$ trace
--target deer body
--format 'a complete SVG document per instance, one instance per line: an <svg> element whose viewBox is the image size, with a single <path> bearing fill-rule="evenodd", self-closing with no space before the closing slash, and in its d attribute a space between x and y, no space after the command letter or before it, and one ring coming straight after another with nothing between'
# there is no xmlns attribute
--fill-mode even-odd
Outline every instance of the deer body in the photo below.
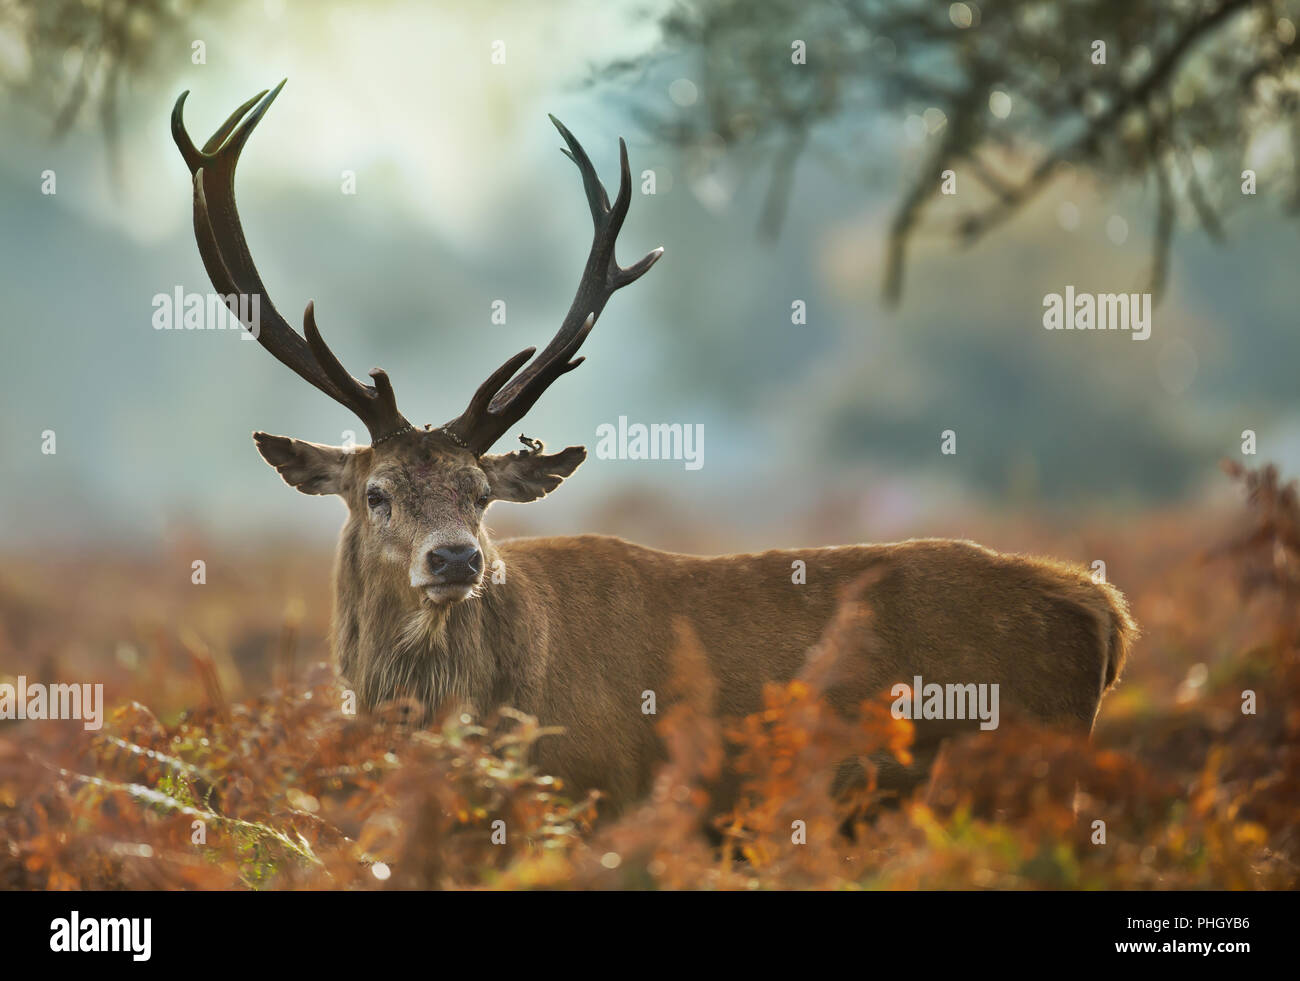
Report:
<svg viewBox="0 0 1300 981"><path fill-rule="evenodd" d="M762 709L762 685L795 677L832 617L845 587L867 571L880 574L861 597L871 611L873 642L850 654L864 660L851 685L834 692L838 707L846 710L917 676L938 682L999 684L1003 708L1033 720L1088 733L1104 692L1116 679L1125 657L1131 627L1118 592L1061 563L1003 555L966 541L930 540L706 557L667 553L602 535L501 541L488 554L504 563L504 582L488 585L475 601L436 611L417 605L394 617L365 602L362 570L339 560L334 644L340 672L373 705L406 694L428 705L464 704L480 713L509 704L565 731L539 743L538 765L576 791L600 788L615 810L646 793L661 756L654 715L642 713L644 692L656 693L660 714L668 702L675 618L682 618L699 639L717 683L717 714L736 719ZM919 722L916 754L922 759L955 727ZM807 583L791 582L792 562L807 563ZM364 624L358 610L372 610L376 622Z"/></svg>
<svg viewBox="0 0 1300 981"><path fill-rule="evenodd" d="M268 351L310 384L356 413L371 433L371 446L347 449L255 432L258 450L289 484L304 493L339 495L350 510L337 557L334 645L339 671L368 707L410 696L432 713L459 704L483 713L508 705L565 731L538 743L538 764L576 789L601 788L616 808L644 793L661 752L644 694L665 705L677 622L698 637L716 683L716 714L741 717L761 708L763 684L792 678L830 623L844 588L860 581L872 617L853 671L826 695L842 711L918 676L940 684L999 685L1002 704L1031 719L1088 732L1104 692L1117 678L1135 629L1118 591L1060 563L997 553L965 541L930 540L706 558L666 553L599 536L492 542L482 525L493 501L529 502L551 493L586 460L583 446L548 454L541 442L521 436L523 451L488 453L555 380L583 362L576 354L613 293L644 275L663 254L658 248L625 269L615 261L614 246L631 202L631 180L626 148L620 140L620 187L612 204L579 141L552 117L580 174L594 226L593 243L572 305L553 339L539 355L530 347L507 360L480 385L462 414L441 427L416 428L400 414L388 375L375 368L370 386L349 375L321 337L309 302L301 335L275 309L252 261L234 201L234 168L248 137L285 84L239 107L200 150L182 124L183 94L174 108L171 131L193 178L195 239L213 286ZM950 728L927 723L917 726L922 757ZM795 561L806 563L806 583L791 578Z"/></svg>

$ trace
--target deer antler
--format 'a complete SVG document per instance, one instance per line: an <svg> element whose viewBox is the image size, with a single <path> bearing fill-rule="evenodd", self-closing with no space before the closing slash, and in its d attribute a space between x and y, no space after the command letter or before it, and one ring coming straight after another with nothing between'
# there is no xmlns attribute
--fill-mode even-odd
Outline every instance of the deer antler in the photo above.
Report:
<svg viewBox="0 0 1300 981"><path fill-rule="evenodd" d="M463 414L441 427L458 443L480 456L531 409L540 396L559 376L577 367L585 358L574 358L612 294L641 277L664 253L659 247L628 268L620 267L615 258L615 241L627 214L631 196L631 178L625 142L619 139L621 168L619 192L612 206L606 192L581 144L557 118L549 117L569 146L564 152L579 168L595 226L593 242L574 301L555 336L539 356L516 376L515 372L535 353L535 348L527 348L503 364L479 387Z"/></svg>
<svg viewBox="0 0 1300 981"><path fill-rule="evenodd" d="M272 355L322 392L354 412L367 425L373 445L413 429L397 408L394 391L385 371L376 368L369 373L375 385L366 385L349 374L324 342L315 323L314 304L309 301L304 315L304 336L297 333L276 310L252 261L235 203L234 176L239 156L251 133L285 85L283 80L274 90L261 92L237 109L199 151L182 123L186 91L179 96L172 115L172 135L194 179L194 225L197 244L210 279L227 305ZM659 247L628 268L619 267L614 255L615 242L627 213L631 196L631 179L625 142L620 138L621 184L613 206L581 144L554 116L550 118L569 146L564 152L579 166L595 227L592 247L574 300L557 333L539 357L519 372L537 349L529 347L507 361L481 385L463 413L440 429L458 444L480 455L526 414L553 381L585 360L574 356L614 292L641 277L663 254ZM258 297L258 322L251 322L250 304L239 304L240 295Z"/></svg>
<svg viewBox="0 0 1300 981"><path fill-rule="evenodd" d="M366 426L374 444L412 429L397 408L394 392L386 373L378 368L369 373L375 384L366 386L347 372L322 339L315 323L313 303L309 302L304 315L305 340L279 314L268 295L250 255L235 203L234 176L239 156L247 140L285 84L283 80L274 90L261 92L236 110L199 151L195 146L183 124L183 107L189 91L180 95L172 113L172 135L192 175L194 184L194 230L199 249L211 282L231 310L273 356L325 394L354 412ZM238 304L239 295L258 297L258 319L253 323L249 304Z"/></svg>

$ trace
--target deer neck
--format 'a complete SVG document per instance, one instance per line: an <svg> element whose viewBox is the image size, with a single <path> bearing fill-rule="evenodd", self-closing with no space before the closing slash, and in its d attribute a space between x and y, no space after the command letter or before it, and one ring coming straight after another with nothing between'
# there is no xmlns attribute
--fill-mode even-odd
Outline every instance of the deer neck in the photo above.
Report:
<svg viewBox="0 0 1300 981"><path fill-rule="evenodd" d="M501 624L510 624L504 591L485 582L477 596L455 604L433 605L423 601L397 573L384 577L366 574L359 565L356 546L345 528L336 563L336 598L334 616L334 657L340 673L365 708L372 709L390 700L408 698L435 713L458 706L478 714L493 707L493 697L504 685L492 639L500 634ZM499 554L485 533L480 539L487 567L490 571Z"/></svg>

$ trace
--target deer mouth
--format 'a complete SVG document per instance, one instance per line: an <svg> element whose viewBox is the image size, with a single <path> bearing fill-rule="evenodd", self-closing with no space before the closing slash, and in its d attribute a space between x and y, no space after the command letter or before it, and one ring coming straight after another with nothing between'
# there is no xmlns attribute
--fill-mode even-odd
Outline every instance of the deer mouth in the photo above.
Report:
<svg viewBox="0 0 1300 981"><path fill-rule="evenodd" d="M478 583L455 583L453 584L436 584L423 587L422 591L426 599L436 605L443 605L461 601L468 599L476 593Z"/></svg>

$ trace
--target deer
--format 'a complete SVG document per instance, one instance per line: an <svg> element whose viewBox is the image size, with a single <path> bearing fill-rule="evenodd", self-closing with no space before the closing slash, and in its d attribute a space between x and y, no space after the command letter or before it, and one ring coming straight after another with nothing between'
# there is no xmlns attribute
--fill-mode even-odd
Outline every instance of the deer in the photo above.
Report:
<svg viewBox="0 0 1300 981"><path fill-rule="evenodd" d="M344 448L255 431L257 451L287 484L304 494L340 496L348 509L335 557L331 648L337 675L368 711L401 699L415 700L432 718L452 704L483 714L503 707L527 714L557 732L535 744L535 765L574 793L599 791L601 814L617 813L647 795L664 752L653 715L642 711L644 692L670 692L673 651L683 625L703 648L716 688L712 710L718 719L741 718L762 708L764 685L794 679L833 618L846 588L862 580L873 642L864 646L852 681L834 694L844 707L913 679L998 685L1003 706L1035 722L1089 735L1104 696L1118 681L1137 630L1122 593L1078 565L993 550L964 539L925 539L707 557L661 551L613 537L590 535L493 540L483 521L495 502L530 503L553 493L587 458L583 445L548 453L542 442L520 434L521 450L489 453L556 380L585 361L578 352L614 293L642 278L664 254L659 247L626 268L615 259L615 243L630 208L631 186L627 144L620 138L620 184L612 203L584 148L560 120L550 117L581 177L594 228L593 241L569 311L540 356L532 346L507 359L477 387L461 414L440 426L414 426L400 413L388 374L376 367L367 385L350 375L323 340L309 301L301 335L277 312L253 263L235 203L234 174L242 148L286 81L238 107L199 150L184 127L184 92L172 110L172 135L192 177L194 234L212 286L273 357L361 420L371 444ZM958 723L916 722L917 770L898 779L915 782ZM806 564L805 582L790 574L796 561Z"/></svg>

